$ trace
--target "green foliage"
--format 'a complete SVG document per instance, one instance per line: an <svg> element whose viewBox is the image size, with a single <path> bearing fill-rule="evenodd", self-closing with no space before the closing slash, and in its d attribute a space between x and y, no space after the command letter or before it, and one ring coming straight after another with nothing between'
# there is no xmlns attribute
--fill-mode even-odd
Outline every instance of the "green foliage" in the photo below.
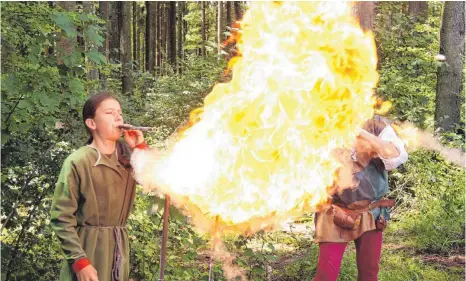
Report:
<svg viewBox="0 0 466 281"><path fill-rule="evenodd" d="M396 212L393 225L390 229L395 236L403 237L404 243L410 244L426 252L446 254L463 251L465 243L465 222L464 218L465 208L465 194L464 185L465 171L461 168L446 162L436 153L425 151L420 151L410 154L410 159L406 165L407 174L394 176L393 185L398 186L403 186L402 192L408 192L409 196L396 196L403 200L402 205Z"/></svg>
<svg viewBox="0 0 466 281"><path fill-rule="evenodd" d="M186 35L186 39L184 48L188 53L195 54L198 52L200 53L200 48L202 44L201 32L202 18L201 6L201 2L186 2L187 6L188 12L184 18L188 23L190 27ZM205 2L205 9L206 23L205 27L206 37L206 51L212 53L217 53L216 40L216 21L217 3Z"/></svg>
<svg viewBox="0 0 466 281"><path fill-rule="evenodd" d="M151 142L158 145L168 137L176 128L189 119L189 112L196 108L201 107L203 103L203 99L210 91L215 83L221 79L224 67L226 62L222 60L219 61L215 56L210 56L202 58L193 55L187 57L186 62L187 67L182 76L175 75L171 76L160 76L155 78L146 73L136 77L135 82L134 94L130 97L124 96L119 96L123 108L131 109L124 119L134 124L148 126L153 126L157 128L157 132L155 134L148 136ZM116 88L113 92L118 92Z"/></svg>
<svg viewBox="0 0 466 281"><path fill-rule="evenodd" d="M393 101L392 117L404 121L409 120L422 128L433 127L433 114L435 109L436 75L438 63L435 58L439 51L439 35L440 17L442 9L442 2L429 2L429 19L424 23L417 23L408 15L402 12L405 4L401 2L379 2L378 11L375 21L374 34L379 51L380 79L377 93L386 100Z"/></svg>
<svg viewBox="0 0 466 281"><path fill-rule="evenodd" d="M71 147L69 143L62 141L67 135L49 131L41 134L36 132L35 137L27 138L23 137L10 140L8 148L12 149L8 154L2 149L2 187L1 191L2 203L1 207L2 221L1 239L2 243L2 259L3 277L8 277L14 280L53 280L57 275L60 264L52 261L61 259L62 251L54 234L49 226L50 220L49 211L51 202L51 198L61 164L71 152Z"/></svg>
<svg viewBox="0 0 466 281"><path fill-rule="evenodd" d="M63 112L63 108L73 111L77 110L86 96L83 78L85 76L84 57L87 56L97 64L103 63L104 59L102 55L93 51L88 52L77 43L76 37L83 37L85 41L98 46L103 43L101 20L95 16L80 14L76 12L63 12L49 6L48 2L10 2L2 4L2 59L2 122L1 126L2 136L2 146L18 134L25 134L34 129L54 128L56 122L69 112ZM77 32L82 29L82 33Z"/></svg>
<svg viewBox="0 0 466 281"><path fill-rule="evenodd" d="M159 275L160 250L162 227L162 218L164 201L155 197L146 196L139 191L135 204L135 209L131 215L128 222L128 229L130 233L131 253L131 276L137 280L157 280ZM187 225L187 219L176 209L171 206L170 210L167 251L166 280L199 280L201 272L196 268L198 261L198 253L207 243L194 232L192 228Z"/></svg>
<svg viewBox="0 0 466 281"><path fill-rule="evenodd" d="M216 6L206 2L207 57L199 57L201 20L199 2L187 2L188 14L184 17L188 25L182 75L171 73L169 65L159 71L165 74L158 76L134 70L134 91L132 96L121 95L121 64L106 63L105 56L94 49L103 43L104 22L95 16L53 8L46 2L3 2L2 7L2 109L1 227L3 281L8 276L9 280L56 280L63 256L57 240L49 226L49 211L52 192L63 160L75 149L83 145L87 137L80 116L81 107L89 92L99 89L107 89L119 97L127 123L157 127L159 131L145 136L149 143L158 146L188 118L190 111L202 105L203 99L217 82L228 80L222 75L227 62L216 55ZM400 203L394 213L392 222L386 234L388 240L407 245L426 253L450 254L464 247L464 171L443 161L436 153L421 151L412 154L405 168L391 173L392 194ZM438 34L442 4L429 2L429 20L425 23L415 23L403 13L403 2L379 2L374 32L381 54L381 73L379 95L395 103L391 118L411 121L424 128L432 127L437 62L433 59L438 51ZM308 238L280 232L269 234L261 233L250 237L227 236L226 247L237 256L236 264L244 268L249 280L269 280L271 266L274 280L313 280L319 248ZM139 188L135 206L128 223L131 247L131 275L136 280L158 280L163 200L142 194ZM196 233L179 211L171 207L167 256L166 280L204 280L208 279L210 238ZM439 270L402 251L386 249L382 258L380 280L461 280L461 272L455 269ZM349 254L344 258L340 280L355 280L357 275L354 247L350 247ZM90 63L95 64L105 81L87 81L86 72ZM450 133L443 138L450 145L464 147L464 137ZM221 264L215 263L214 274L215 280L225 280ZM76 41L81 38L94 48L87 48ZM280 248L281 243L294 250L286 251Z"/></svg>
<svg viewBox="0 0 466 281"><path fill-rule="evenodd" d="M230 251L238 253L238 257L236 263L247 270L246 275L249 280L267 280L267 277L271 277L270 272L267 272L267 268L271 269L271 265L277 258L277 254L271 236L262 231L261 231L253 236L247 237L242 236L234 237L230 243L232 244Z"/></svg>

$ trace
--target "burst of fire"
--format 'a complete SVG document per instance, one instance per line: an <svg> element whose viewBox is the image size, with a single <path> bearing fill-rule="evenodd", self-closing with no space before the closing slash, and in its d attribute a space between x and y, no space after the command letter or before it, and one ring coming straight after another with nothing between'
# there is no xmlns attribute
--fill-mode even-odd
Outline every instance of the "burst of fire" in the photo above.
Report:
<svg viewBox="0 0 466 281"><path fill-rule="evenodd" d="M466 167L466 161L464 153L461 149L457 148L444 146L437 137L427 132L421 130L417 128L412 124L407 122L397 125L392 123L392 126L395 130L397 134L404 142L407 148L414 150L422 148L431 150L439 152L445 159L447 161L455 164L462 167Z"/></svg>
<svg viewBox="0 0 466 281"><path fill-rule="evenodd" d="M383 101L382 99L378 98L376 100L375 108L375 112L373 113L380 115L385 115L392 107L392 102L390 101Z"/></svg>
<svg viewBox="0 0 466 281"><path fill-rule="evenodd" d="M336 170L342 165L331 156L334 149L351 147L362 124L373 116L375 100L372 94L378 79L376 68L376 50L372 34L363 32L351 16L348 5L332 2L252 2L241 24L241 29L236 40L240 56L233 58L229 65L233 79L228 83L218 84L205 99L203 109L192 114L191 125L171 148L160 154L136 153L133 157L136 178L147 189L170 195L174 204L188 212L197 226L205 231L212 231L221 223L222 229L246 232L254 232L275 222L314 208L319 204L327 201L329 188L334 180Z"/></svg>
<svg viewBox="0 0 466 281"><path fill-rule="evenodd" d="M421 142L420 141L420 130L413 125L409 123L405 123L400 125L392 124L392 126L396 132L399 137L403 140L407 148L416 149L420 147Z"/></svg>

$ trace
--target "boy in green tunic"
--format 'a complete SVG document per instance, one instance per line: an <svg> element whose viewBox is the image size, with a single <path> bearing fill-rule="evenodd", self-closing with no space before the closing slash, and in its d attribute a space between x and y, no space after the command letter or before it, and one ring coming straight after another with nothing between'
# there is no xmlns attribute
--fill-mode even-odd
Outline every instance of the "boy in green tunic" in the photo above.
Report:
<svg viewBox="0 0 466 281"><path fill-rule="evenodd" d="M127 145L118 141L123 131L118 126L123 124L123 118L120 104L117 99L107 93L101 93L88 99L83 108L83 119L90 136L87 145L80 148L69 156L63 164L55 190L51 210L51 225L60 241L65 255L65 259L60 274L60 281L70 280L87 281L129 280L129 247L128 236L125 226L134 201L136 183L132 176L130 161L130 154L132 149L147 149L142 132L134 130L124 131L124 138Z"/></svg>

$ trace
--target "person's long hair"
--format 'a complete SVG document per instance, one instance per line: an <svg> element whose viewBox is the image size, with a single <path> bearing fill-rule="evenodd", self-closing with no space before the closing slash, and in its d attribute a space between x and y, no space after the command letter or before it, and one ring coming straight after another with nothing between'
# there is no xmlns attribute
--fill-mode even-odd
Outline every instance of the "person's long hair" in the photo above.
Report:
<svg viewBox="0 0 466 281"><path fill-rule="evenodd" d="M87 131L89 135L89 138L86 144L90 145L93 141L93 137L92 132L89 127L85 123L87 119L91 118L91 119L95 117L96 110L102 102L108 99L113 99L120 103L118 99L114 96L108 92L104 91L97 94L88 98L83 107L82 114L84 124ZM126 168L131 168L130 159L131 151L127 145L121 141L117 141L116 147L118 156L118 161Z"/></svg>

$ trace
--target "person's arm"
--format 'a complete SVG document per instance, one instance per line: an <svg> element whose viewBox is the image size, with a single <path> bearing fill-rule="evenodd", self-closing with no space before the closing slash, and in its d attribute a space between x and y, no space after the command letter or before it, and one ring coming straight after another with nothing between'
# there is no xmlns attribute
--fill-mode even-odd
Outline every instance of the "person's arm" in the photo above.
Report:
<svg viewBox="0 0 466 281"><path fill-rule="evenodd" d="M73 271L77 273L86 268L85 272L90 272L92 268L95 273L86 280L97 280L97 275L89 261L81 245L79 237L76 230L77 222L75 214L78 208L79 192L79 185L80 179L73 162L67 159L64 164L60 173L59 179L56 185L52 200L51 211L51 226L58 238L65 255L65 259L72 264ZM79 277L78 280L85 280Z"/></svg>
<svg viewBox="0 0 466 281"><path fill-rule="evenodd" d="M131 150L133 150L137 148L140 149L148 149L149 147L145 142L143 133L139 130L125 130L124 133L124 138Z"/></svg>
<svg viewBox="0 0 466 281"><path fill-rule="evenodd" d="M396 146L391 142L385 140L381 138L382 134L387 128L392 128L389 126L387 126L378 137L370 133L365 130L361 130L359 137L360 137L369 142L371 146L371 149L382 158L387 158L387 159L391 158L398 157L400 153Z"/></svg>
<svg viewBox="0 0 466 281"><path fill-rule="evenodd" d="M392 170L406 162L408 158L408 155L403 142L396 134L393 128L389 124L381 132L378 137L364 130L361 131L360 136L366 140L371 144L373 150L380 158L383 162L387 170Z"/></svg>
<svg viewBox="0 0 466 281"><path fill-rule="evenodd" d="M386 169L390 170L394 169L403 164L408 160L408 154L403 141L396 133L392 126L388 126L380 133L379 138L383 141L388 142L395 146L399 154L395 157L383 157L381 154L380 157L384 164Z"/></svg>

